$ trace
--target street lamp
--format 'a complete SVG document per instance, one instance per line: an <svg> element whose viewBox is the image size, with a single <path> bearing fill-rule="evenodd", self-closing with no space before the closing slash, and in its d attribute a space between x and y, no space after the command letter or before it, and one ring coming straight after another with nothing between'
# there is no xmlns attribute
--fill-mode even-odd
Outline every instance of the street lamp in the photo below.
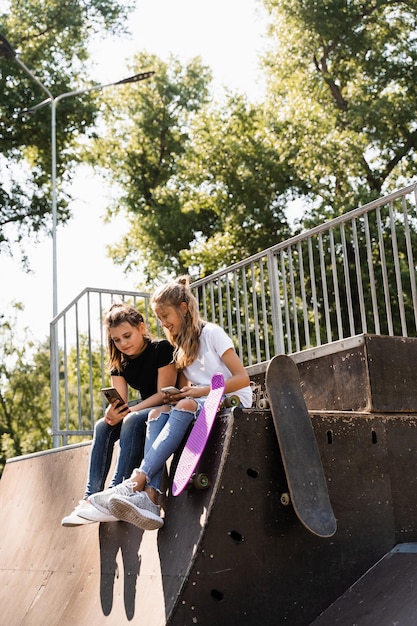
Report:
<svg viewBox="0 0 417 626"><path fill-rule="evenodd" d="M9 58L14 59L18 64L40 87L45 93L49 97L36 105L24 111L24 113L33 114L41 108L50 104L51 106L51 133L52 167L51 177L52 195L52 242L53 246L52 257L53 278L52 282L53 300L53 318L55 318L58 312L57 259L57 203L56 180L57 161L56 148L56 109L58 102L66 98L83 94L92 91L101 90L107 87L122 85L129 83L133 83L144 80L151 76L156 72L151 71L139 73L127 78L114 82L91 86L86 88L67 92L54 97L49 89L39 81L39 80L19 58L16 52L4 36L0 32L0 57Z"/></svg>

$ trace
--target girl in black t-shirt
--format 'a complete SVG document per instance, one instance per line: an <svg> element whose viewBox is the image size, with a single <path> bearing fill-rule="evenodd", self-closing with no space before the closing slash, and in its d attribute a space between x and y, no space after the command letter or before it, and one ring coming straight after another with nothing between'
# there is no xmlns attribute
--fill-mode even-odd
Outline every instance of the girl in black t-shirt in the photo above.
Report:
<svg viewBox="0 0 417 626"><path fill-rule="evenodd" d="M112 521L112 516L102 513L88 503L88 497L94 493L102 491L110 468L115 442L120 439L120 451L115 471L110 486L112 487L122 482L142 460L148 413L151 408L162 404L164 395L160 388L176 384L177 371L172 361L173 348L167 340L153 340L149 335L142 315L132 306L123 303L112 305L105 319L107 337L111 382L124 400L124 404L112 403L108 405L103 418L96 423L90 456L87 484L83 499L70 515L64 517L61 523L65 526L76 526L97 521ZM132 406L127 404L129 386L138 391L141 398Z"/></svg>

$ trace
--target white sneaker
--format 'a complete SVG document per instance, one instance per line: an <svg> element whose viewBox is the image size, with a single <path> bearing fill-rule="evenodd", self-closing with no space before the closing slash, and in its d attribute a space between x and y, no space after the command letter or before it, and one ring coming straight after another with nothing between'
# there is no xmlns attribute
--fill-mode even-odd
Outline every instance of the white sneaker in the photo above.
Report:
<svg viewBox="0 0 417 626"><path fill-rule="evenodd" d="M96 520L91 520L87 518L82 517L80 514L81 510L86 508L86 507L90 506L85 500L81 500L75 508L72 513L62 519L61 525L65 527L72 527L89 524L94 522Z"/></svg>
<svg viewBox="0 0 417 626"><path fill-rule="evenodd" d="M113 522L118 521L118 518L114 516L109 513L104 513L95 508L92 504L88 503L87 506L82 507L77 513L79 517L83 518L87 521L96 522Z"/></svg>
<svg viewBox="0 0 417 626"><path fill-rule="evenodd" d="M104 490L105 491L98 492L89 496L89 503L95 508L99 511L104 514L110 515L109 503L110 499L113 495L117 495L126 496L134 493L132 488L136 485L129 479L127 479L118 485Z"/></svg>

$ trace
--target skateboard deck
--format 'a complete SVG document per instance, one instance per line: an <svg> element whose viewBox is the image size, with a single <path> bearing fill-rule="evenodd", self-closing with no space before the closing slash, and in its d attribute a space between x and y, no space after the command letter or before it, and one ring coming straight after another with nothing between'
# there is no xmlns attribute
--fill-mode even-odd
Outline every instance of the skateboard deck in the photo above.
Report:
<svg viewBox="0 0 417 626"><path fill-rule="evenodd" d="M188 485L204 449L214 422L218 409L224 393L224 378L222 374L215 374L211 380L211 388L206 400L195 422L179 459L172 486L172 494L177 497Z"/></svg>
<svg viewBox="0 0 417 626"><path fill-rule="evenodd" d="M303 395L297 366L291 358L285 355L276 355L268 364L265 380L271 410L285 471L292 504L299 519L308 530L321 537L331 537L336 531L336 521L332 508L317 443L311 421Z"/></svg>

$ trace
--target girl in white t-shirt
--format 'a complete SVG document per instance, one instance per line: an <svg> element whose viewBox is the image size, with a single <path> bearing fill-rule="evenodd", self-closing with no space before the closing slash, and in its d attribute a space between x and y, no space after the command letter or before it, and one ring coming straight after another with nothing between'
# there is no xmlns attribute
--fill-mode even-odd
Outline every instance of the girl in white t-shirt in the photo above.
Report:
<svg viewBox="0 0 417 626"><path fill-rule="evenodd" d="M197 417L210 390L210 380L215 373L223 373L225 381L225 395L237 395L243 407L251 407L252 393L248 374L235 350L231 339L220 326L201 320L196 300L190 289L186 278L180 278L177 282L169 283L153 294L151 302L153 310L163 327L168 340L174 347L174 361L179 372L177 385L181 392L172 395L166 394L166 405L154 409L149 413L144 457L140 467L133 471L130 479L113 488L90 497L90 502L103 512L109 512L116 517L147 530L160 528L163 524L158 503L162 474L165 463L181 443L190 425Z"/></svg>

